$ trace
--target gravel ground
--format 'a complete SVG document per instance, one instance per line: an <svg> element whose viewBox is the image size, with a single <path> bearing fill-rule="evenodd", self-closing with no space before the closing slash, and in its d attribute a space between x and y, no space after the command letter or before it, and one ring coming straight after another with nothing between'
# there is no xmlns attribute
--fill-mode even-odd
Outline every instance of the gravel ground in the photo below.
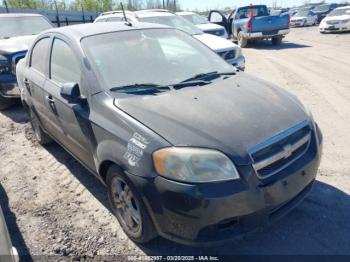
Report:
<svg viewBox="0 0 350 262"><path fill-rule="evenodd" d="M247 72L273 82L299 96L311 109L324 134L324 154L317 181L311 193L302 203L286 217L275 224L268 226L224 246L207 249L185 247L160 238L146 245L136 245L128 239L109 210L104 186L57 144L42 147L35 143L28 120L20 106L15 107L0 113L0 203L4 211L13 243L19 250L20 255L36 260L45 255L53 255L57 258L68 256L75 258L95 258L100 255L136 255L203 254L207 255L244 254L350 254L350 68L350 34L328 35L320 35L315 27L292 30L282 45L276 48L265 42L258 42L243 50L247 60Z"/></svg>

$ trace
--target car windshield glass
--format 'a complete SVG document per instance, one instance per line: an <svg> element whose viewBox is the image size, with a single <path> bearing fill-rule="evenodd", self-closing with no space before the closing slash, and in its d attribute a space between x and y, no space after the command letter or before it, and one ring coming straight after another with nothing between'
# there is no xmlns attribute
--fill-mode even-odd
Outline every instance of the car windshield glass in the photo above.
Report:
<svg viewBox="0 0 350 262"><path fill-rule="evenodd" d="M341 16L346 14L350 14L350 8L345 8L341 9L336 9L331 12L328 16Z"/></svg>
<svg viewBox="0 0 350 262"><path fill-rule="evenodd" d="M115 32L91 36L83 39L82 45L85 52L94 69L107 90L118 90L118 87L130 87L139 85L152 87L173 85L192 78L197 75L213 72L224 73L234 71L232 66L224 61L221 57L207 47L184 32L174 29L146 29L144 30L133 30L121 32Z"/></svg>
<svg viewBox="0 0 350 262"><path fill-rule="evenodd" d="M330 6L331 5L319 5L321 6L317 6L312 10L315 12L325 12L329 10Z"/></svg>
<svg viewBox="0 0 350 262"><path fill-rule="evenodd" d="M253 6L251 7L245 7L238 10L237 15L239 19L244 19L250 17L254 17L267 16L269 15L266 6Z"/></svg>
<svg viewBox="0 0 350 262"><path fill-rule="evenodd" d="M306 11L299 11L293 16L298 17L304 17L308 16L308 13L310 12Z"/></svg>
<svg viewBox="0 0 350 262"><path fill-rule="evenodd" d="M209 21L205 18L199 15L193 14L189 14L191 15L183 15L184 18L188 21L196 25L201 24L207 24L208 22Z"/></svg>
<svg viewBox="0 0 350 262"><path fill-rule="evenodd" d="M154 23L161 24L176 28L180 30L184 31L192 35L193 35L203 34L203 32L194 25L183 18L179 16L173 15L169 16L163 16L147 17L143 17L139 18L139 21L151 23Z"/></svg>
<svg viewBox="0 0 350 262"><path fill-rule="evenodd" d="M35 35L46 29L52 28L52 26L45 18L41 17L2 17L0 20L0 38L4 38L11 37L26 35Z"/></svg>

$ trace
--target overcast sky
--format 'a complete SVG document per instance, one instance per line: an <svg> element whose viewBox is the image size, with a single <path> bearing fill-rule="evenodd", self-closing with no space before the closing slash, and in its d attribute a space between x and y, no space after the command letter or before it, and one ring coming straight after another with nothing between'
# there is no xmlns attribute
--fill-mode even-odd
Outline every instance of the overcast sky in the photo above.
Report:
<svg viewBox="0 0 350 262"><path fill-rule="evenodd" d="M200 10L213 9L219 8L240 6L249 5L250 3L257 4L265 4L269 6L272 6L273 2L278 2L276 3L280 6L286 7L291 6L297 6L305 3L305 0L275 0L277 1L269 0L264 0L266 1L258 0L253 1L245 0L176 0L181 4L181 8L185 10L188 9L192 10L196 9ZM334 0L330 2L342 2L345 0ZM319 1L310 1L313 2L321 2Z"/></svg>

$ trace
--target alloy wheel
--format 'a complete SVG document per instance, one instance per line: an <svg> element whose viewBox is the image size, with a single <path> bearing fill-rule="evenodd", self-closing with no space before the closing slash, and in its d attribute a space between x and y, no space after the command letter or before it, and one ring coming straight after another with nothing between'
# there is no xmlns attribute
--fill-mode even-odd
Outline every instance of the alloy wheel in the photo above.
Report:
<svg viewBox="0 0 350 262"><path fill-rule="evenodd" d="M117 212L117 215L122 223L123 223L125 227L130 233L135 234L139 233L142 227L140 209L137 202L134 197L132 192L128 185L122 180L118 178L114 178L112 182L112 186L111 190L112 196L112 200Z"/></svg>

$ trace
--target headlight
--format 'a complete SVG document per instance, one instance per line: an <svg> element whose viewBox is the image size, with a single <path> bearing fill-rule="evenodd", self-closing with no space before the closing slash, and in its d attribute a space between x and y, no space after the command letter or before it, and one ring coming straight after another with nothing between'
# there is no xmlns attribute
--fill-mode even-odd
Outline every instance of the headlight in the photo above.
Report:
<svg viewBox="0 0 350 262"><path fill-rule="evenodd" d="M345 19L347 20L342 20L341 23L345 24L350 22L350 19Z"/></svg>
<svg viewBox="0 0 350 262"><path fill-rule="evenodd" d="M242 51L241 47L237 46L236 53L236 58L237 58L242 55Z"/></svg>
<svg viewBox="0 0 350 262"><path fill-rule="evenodd" d="M0 56L0 73L5 73L10 72L11 68L10 63L9 65L9 61L5 56L1 55Z"/></svg>
<svg viewBox="0 0 350 262"><path fill-rule="evenodd" d="M227 156L220 152L215 150L197 148L175 147L161 149L153 153L153 159L156 171L161 175L167 178L181 181L197 183L222 181L239 179L239 175L233 163Z"/></svg>

